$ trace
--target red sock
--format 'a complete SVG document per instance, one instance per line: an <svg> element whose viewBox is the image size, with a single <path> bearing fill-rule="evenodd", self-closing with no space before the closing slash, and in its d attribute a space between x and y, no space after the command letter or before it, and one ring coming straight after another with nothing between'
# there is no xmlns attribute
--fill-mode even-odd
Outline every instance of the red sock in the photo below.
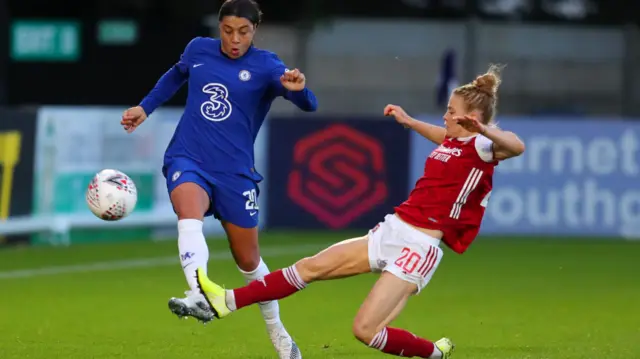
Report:
<svg viewBox="0 0 640 359"><path fill-rule="evenodd" d="M233 294L232 298L227 298L228 304L233 311L249 305L257 303L281 299L291 295L296 292L305 288L306 284L300 277L294 265L290 267L270 273L263 278L250 282L247 286L233 290ZM235 308L233 308L233 301L235 301Z"/></svg>
<svg viewBox="0 0 640 359"><path fill-rule="evenodd" d="M394 328L386 327L375 336L369 346L388 354L405 357L411 357L428 358L433 354L435 347L433 343L424 339L420 338L405 330Z"/></svg>

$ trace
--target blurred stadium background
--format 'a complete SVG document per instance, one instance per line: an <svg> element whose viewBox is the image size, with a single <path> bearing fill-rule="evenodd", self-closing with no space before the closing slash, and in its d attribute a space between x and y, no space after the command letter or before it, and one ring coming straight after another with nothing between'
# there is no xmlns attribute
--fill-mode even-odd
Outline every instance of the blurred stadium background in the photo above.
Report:
<svg viewBox="0 0 640 359"><path fill-rule="evenodd" d="M499 167L480 240L462 257L448 252L429 289L411 304L397 324L434 339L447 334L459 343L457 357L478 359L555 358L640 358L640 246L636 239L640 238L640 6L634 0L410 0L380 1L258 0L266 17L255 43L279 54L288 66L301 68L319 99L319 112L309 115L278 99L256 143L256 168L266 176L260 197L263 251L272 270L328 244L365 231L405 199L421 171L432 145L380 115L385 104L395 102L425 121L440 122L449 88L472 79L494 62L506 64L498 119L502 127L516 132L527 142L526 154ZM216 36L219 1L97 0L90 1L0 0L0 358L177 358L185 355L237 358L269 358L274 356L257 310L238 314L236 319L204 328L169 317L165 299L182 293L185 283L178 265L175 222L160 170L162 154L180 116L186 93L184 88L133 135L126 135L119 126L121 111L138 103L194 36ZM283 318L308 358L383 357L350 339L351 318L375 277L320 284L282 303ZM92 175L103 168L115 168L130 174L140 187L137 212L117 224L100 221L89 213L83 195ZM206 225L212 248L211 271L229 287L243 284L226 249L220 226L211 219ZM324 180L328 174L340 180L331 184Z"/></svg>

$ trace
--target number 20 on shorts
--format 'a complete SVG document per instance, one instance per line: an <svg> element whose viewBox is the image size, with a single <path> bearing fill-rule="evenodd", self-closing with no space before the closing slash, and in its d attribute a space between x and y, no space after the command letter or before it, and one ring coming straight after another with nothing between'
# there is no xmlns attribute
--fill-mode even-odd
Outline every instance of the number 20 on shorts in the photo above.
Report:
<svg viewBox="0 0 640 359"><path fill-rule="evenodd" d="M255 189L251 189L251 190L243 192L243 196L247 197L247 200L245 205L245 209L251 211L255 210L259 210L259 207L257 201L257 193Z"/></svg>
<svg viewBox="0 0 640 359"><path fill-rule="evenodd" d="M413 274L417 268L419 276L425 277L429 274L436 264L438 257L438 248L431 246L424 258L418 253L407 247L403 247L400 257L393 263L398 267L408 274Z"/></svg>

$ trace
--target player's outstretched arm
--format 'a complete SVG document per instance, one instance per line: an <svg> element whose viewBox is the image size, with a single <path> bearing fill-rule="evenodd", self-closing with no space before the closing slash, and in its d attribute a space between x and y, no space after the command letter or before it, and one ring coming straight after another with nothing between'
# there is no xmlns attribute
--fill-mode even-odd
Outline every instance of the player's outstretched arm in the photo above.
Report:
<svg viewBox="0 0 640 359"><path fill-rule="evenodd" d="M504 131L494 126L486 125L481 122L475 117L471 115L467 115L454 118L460 125L469 131L481 134L493 142L493 147L494 159L499 160L503 160L521 155L525 150L525 144L515 133L508 131Z"/></svg>
<svg viewBox="0 0 640 359"><path fill-rule="evenodd" d="M307 112L313 112L317 110L317 100L313 92L306 87L306 77L301 71L297 69L287 70L280 76L279 80L281 85L284 90L284 94L283 97L295 104L300 109Z"/></svg>
<svg viewBox="0 0 640 359"><path fill-rule="evenodd" d="M385 107L384 112L384 116L393 116L398 123L402 124L405 128L409 128L415 131L427 139L439 145L444 141L446 135L446 131L444 127L436 126L413 118L406 113L402 107L390 104Z"/></svg>
<svg viewBox="0 0 640 359"><path fill-rule="evenodd" d="M163 74L149 94L140 102L139 106L143 108L147 116L151 115L152 112L171 98L182 86L187 81L189 74L189 53L193 50L190 50L198 45L199 37L196 37L187 45L179 61L164 74Z"/></svg>
<svg viewBox="0 0 640 359"><path fill-rule="evenodd" d="M282 96L294 104L303 111L310 112L316 112L318 105L316 97L312 91L306 87L306 76L298 69L289 70L276 54L270 53L266 60L266 66L271 67L271 87L273 90L274 97Z"/></svg>
<svg viewBox="0 0 640 359"><path fill-rule="evenodd" d="M486 126L482 134L483 135L493 141L494 158L497 160L503 160L521 155L525 150L525 144L515 133L508 131L504 131L498 128Z"/></svg>
<svg viewBox="0 0 640 359"><path fill-rule="evenodd" d="M181 87L186 81L188 76L188 72L183 72L176 64L167 71L158 81L154 87L146 97L139 104L144 110L147 115L149 115L173 96Z"/></svg>

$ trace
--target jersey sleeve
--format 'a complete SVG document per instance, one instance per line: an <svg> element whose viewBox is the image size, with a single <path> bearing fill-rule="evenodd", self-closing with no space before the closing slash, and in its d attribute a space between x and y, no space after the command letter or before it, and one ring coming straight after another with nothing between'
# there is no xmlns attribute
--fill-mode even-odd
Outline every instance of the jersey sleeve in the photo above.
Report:
<svg viewBox="0 0 640 359"><path fill-rule="evenodd" d="M190 41L186 46L181 55L178 61L174 66L179 72L183 74L188 75L189 69L193 63L193 54L197 49L199 45L199 41L203 38L199 37L196 37Z"/></svg>
<svg viewBox="0 0 640 359"><path fill-rule="evenodd" d="M493 142L488 138L482 135L478 135L475 140L475 148L479 156L482 160L486 162L490 162L494 161Z"/></svg>
<svg viewBox="0 0 640 359"><path fill-rule="evenodd" d="M154 87L146 97L139 104L148 116L159 107L173 96L188 79L191 59L191 55L200 37L197 37L190 41L181 55L179 61L175 64L164 74L163 74Z"/></svg>
<svg viewBox="0 0 640 359"><path fill-rule="evenodd" d="M315 111L317 108L317 100L312 91L305 87L302 91L290 91L285 88L280 81L280 77L288 70L284 63L274 53L270 54L268 62L271 69L270 74L270 87L272 88L273 92L276 97L281 96L290 101L303 111Z"/></svg>

